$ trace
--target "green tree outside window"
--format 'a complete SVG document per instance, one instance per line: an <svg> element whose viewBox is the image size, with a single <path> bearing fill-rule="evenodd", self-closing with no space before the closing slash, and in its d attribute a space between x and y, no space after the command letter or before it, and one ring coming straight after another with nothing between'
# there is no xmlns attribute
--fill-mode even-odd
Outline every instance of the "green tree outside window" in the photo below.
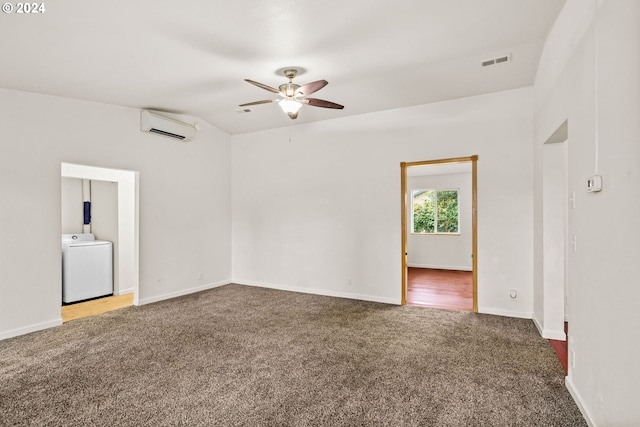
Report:
<svg viewBox="0 0 640 427"><path fill-rule="evenodd" d="M434 233L459 233L458 190L412 190L413 208L413 233L429 234Z"/></svg>

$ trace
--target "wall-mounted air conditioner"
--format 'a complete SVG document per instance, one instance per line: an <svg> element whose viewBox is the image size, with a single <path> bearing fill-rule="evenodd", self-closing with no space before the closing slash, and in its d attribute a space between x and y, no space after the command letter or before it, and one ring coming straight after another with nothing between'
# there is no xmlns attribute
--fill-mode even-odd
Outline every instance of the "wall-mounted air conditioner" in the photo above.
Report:
<svg viewBox="0 0 640 427"><path fill-rule="evenodd" d="M183 141L190 141L195 133L195 128L193 125L170 118L162 116L156 113L142 109L141 114L141 131L154 133L172 138Z"/></svg>

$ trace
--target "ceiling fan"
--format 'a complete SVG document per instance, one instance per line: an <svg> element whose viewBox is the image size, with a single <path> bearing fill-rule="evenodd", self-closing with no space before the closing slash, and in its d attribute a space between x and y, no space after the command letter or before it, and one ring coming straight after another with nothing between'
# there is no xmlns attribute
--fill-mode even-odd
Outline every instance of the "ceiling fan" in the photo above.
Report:
<svg viewBox="0 0 640 427"><path fill-rule="evenodd" d="M273 93L278 94L282 97L270 100L264 100L240 104L241 107L277 102L283 110L292 119L296 119L299 111L303 104L318 107L336 109L344 109L343 105L320 99L314 98L305 97L321 89L329 83L325 80L320 80L301 86L292 82L298 73L298 69L285 69L284 74L290 81L281 85L276 89L270 86L248 79L244 80L249 83Z"/></svg>

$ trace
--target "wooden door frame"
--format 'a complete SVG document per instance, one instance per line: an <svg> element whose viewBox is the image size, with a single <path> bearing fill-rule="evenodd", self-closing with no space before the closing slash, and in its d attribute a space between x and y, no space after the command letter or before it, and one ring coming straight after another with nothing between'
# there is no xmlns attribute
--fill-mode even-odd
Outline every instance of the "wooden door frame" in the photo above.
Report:
<svg viewBox="0 0 640 427"><path fill-rule="evenodd" d="M477 291L477 189L477 166L478 154L467 157L451 158L412 162L401 162L401 225L402 231L401 248L402 282L402 291L401 304L406 305L407 285L407 234L408 230L407 219L407 168L414 166L423 166L443 164L462 163L470 162L472 166L472 269L473 291L473 312L478 312Z"/></svg>

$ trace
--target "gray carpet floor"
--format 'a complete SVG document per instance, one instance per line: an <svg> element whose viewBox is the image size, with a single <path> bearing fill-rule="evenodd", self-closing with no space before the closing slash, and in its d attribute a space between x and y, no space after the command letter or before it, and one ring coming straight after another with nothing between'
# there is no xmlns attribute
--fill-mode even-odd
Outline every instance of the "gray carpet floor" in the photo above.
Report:
<svg viewBox="0 0 640 427"><path fill-rule="evenodd" d="M582 426L586 424L564 385L564 373L548 342L540 337L531 320L526 320L416 307L404 307L235 285L227 286L145 306L125 308L101 315L69 322L59 327L0 342L0 425L5 426L361 426Z"/></svg>

